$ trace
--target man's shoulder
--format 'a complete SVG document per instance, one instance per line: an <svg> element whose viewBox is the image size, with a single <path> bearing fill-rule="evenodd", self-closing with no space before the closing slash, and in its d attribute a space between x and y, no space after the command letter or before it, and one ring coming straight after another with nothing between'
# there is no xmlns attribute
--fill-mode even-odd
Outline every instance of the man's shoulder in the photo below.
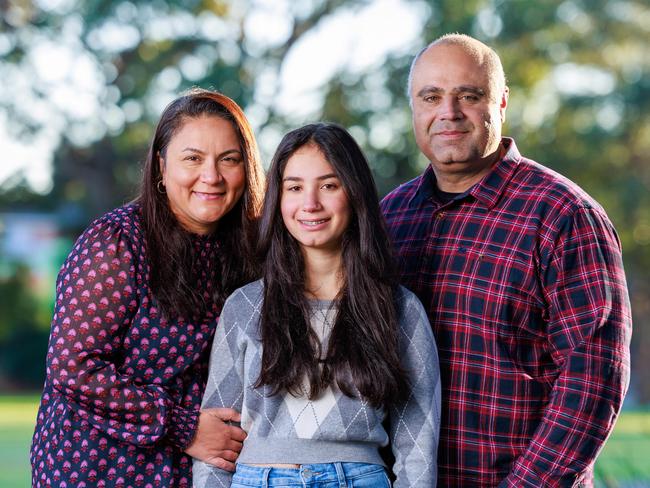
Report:
<svg viewBox="0 0 650 488"><path fill-rule="evenodd" d="M603 208L584 190L572 180L550 168L529 158L523 157L519 162L517 170L513 176L510 186L511 192L521 197L534 200L540 204L548 205L570 213L582 208L591 208L604 212Z"/></svg>
<svg viewBox="0 0 650 488"><path fill-rule="evenodd" d="M423 178L423 173L400 185L386 195L382 200L380 204L383 212L385 213L400 209L408 205L419 189Z"/></svg>

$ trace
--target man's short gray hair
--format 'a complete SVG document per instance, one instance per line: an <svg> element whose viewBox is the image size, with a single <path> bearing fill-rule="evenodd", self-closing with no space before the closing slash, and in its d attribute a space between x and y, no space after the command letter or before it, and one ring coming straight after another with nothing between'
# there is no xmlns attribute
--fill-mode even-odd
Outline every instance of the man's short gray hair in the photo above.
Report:
<svg viewBox="0 0 650 488"><path fill-rule="evenodd" d="M418 52L413 59L410 67L407 85L407 94L411 107L413 102L411 93L414 69L422 54L432 47L438 45L453 45L461 47L475 59L478 66L484 66L487 71L490 81L491 97L500 97L506 86L506 78L501 61L497 53L490 47L478 40L468 35L456 33L450 33L442 36L433 41Z"/></svg>

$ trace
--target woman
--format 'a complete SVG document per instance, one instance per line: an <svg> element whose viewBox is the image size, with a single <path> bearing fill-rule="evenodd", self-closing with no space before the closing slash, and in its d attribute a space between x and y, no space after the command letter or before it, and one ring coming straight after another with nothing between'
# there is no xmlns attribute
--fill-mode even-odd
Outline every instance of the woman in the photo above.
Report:
<svg viewBox="0 0 650 488"><path fill-rule="evenodd" d="M32 486L153 486L176 487L191 486L191 455L231 469L245 434L221 421L239 418L232 410L198 410L207 374L209 349L224 299L232 291L256 276L248 244L261 207L263 177L253 133L241 109L232 100L218 93L196 89L172 102L164 111L156 129L145 164L140 196L133 203L110 212L92 223L76 243L58 275L55 308L47 357L47 374L31 450Z"/></svg>
<svg viewBox="0 0 650 488"><path fill-rule="evenodd" d="M392 469L398 487L431 487L436 485L436 455L439 427L440 390L437 351L423 307L414 295L394 283L387 237L372 176L363 154L346 130L331 124L312 124L285 135L276 152L268 176L268 187L261 220L260 239L264 278L237 290L226 302L212 350L208 383L202 406L241 409L241 425L248 433L234 474L195 461L194 482L197 487L247 486L374 487L391 486L378 449L390 441L396 461ZM387 433L382 423L388 413Z"/></svg>

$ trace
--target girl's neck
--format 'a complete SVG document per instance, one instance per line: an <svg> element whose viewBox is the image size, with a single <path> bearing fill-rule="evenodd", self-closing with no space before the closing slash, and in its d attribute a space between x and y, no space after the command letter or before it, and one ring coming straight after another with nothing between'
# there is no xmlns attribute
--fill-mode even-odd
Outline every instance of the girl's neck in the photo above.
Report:
<svg viewBox="0 0 650 488"><path fill-rule="evenodd" d="M305 293L310 298L325 300L332 300L336 298L343 284L342 259L341 253L304 253L305 271Z"/></svg>

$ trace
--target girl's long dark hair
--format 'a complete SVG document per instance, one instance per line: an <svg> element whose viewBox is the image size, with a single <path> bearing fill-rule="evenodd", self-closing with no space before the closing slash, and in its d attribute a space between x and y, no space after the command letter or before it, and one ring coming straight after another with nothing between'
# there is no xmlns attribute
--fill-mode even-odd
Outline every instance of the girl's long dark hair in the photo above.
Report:
<svg viewBox="0 0 650 488"><path fill-rule="evenodd" d="M268 185L261 220L259 242L260 256L263 260L264 300L261 312L261 336L263 347L261 373L256 386L269 385L274 395L284 390L298 395L305 374L310 383L310 398L315 398L330 384L336 384L344 394L353 397L360 396L374 406L385 406L404 397L407 386L406 377L399 360L397 310L393 265L384 221L380 212L377 192L367 161L355 141L345 129L329 122L308 125L287 134L282 140L273 158L268 175ZM334 169L347 195L351 211L351 221L343 236L342 253L344 284L337 298L338 313L328 342L326 359L322 362L320 344L310 324L311 309L305 294L305 263L298 243L289 233L283 222L280 211L283 173L288 160L296 151L306 145L313 145L322 153Z"/></svg>
<svg viewBox="0 0 650 488"><path fill-rule="evenodd" d="M200 89L194 89L175 100L166 107L157 126L145 163L140 193L135 201L140 204L150 266L150 285L165 317L183 316L187 318L195 316L202 317L210 309L210 305L196 288L192 270L195 257L193 250L193 236L182 228L170 208L166 194L159 191L158 185L162 177L160 163L171 140L187 119L208 116L220 117L232 123L240 143L245 167L246 185L244 192L238 203L219 221L218 230L220 246L217 263L206 273L213 284L212 302L220 308L225 299L234 289L259 276L253 246L255 229L262 205L264 178L256 143L250 126L241 108L231 99L217 92Z"/></svg>

